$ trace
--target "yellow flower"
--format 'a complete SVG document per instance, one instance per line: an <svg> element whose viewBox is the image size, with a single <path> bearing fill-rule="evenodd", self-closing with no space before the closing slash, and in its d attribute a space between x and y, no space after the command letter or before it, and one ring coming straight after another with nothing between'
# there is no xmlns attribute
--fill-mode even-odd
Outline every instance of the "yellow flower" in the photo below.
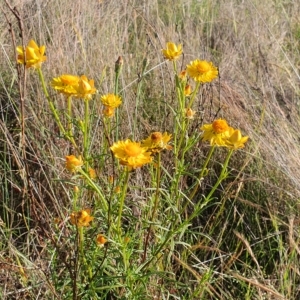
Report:
<svg viewBox="0 0 300 300"><path fill-rule="evenodd" d="M188 119L194 119L194 115L197 113L190 108L187 109L185 109L185 117Z"/></svg>
<svg viewBox="0 0 300 300"><path fill-rule="evenodd" d="M188 71L184 70L183 71L182 70L178 76L181 81L186 81L187 79L187 72Z"/></svg>
<svg viewBox="0 0 300 300"><path fill-rule="evenodd" d="M88 172L91 179L95 179L97 177L96 172L93 168L89 168Z"/></svg>
<svg viewBox="0 0 300 300"><path fill-rule="evenodd" d="M167 49L163 49L162 51L165 58L166 59L170 60L170 61L178 59L182 53L182 47L180 43L177 47L174 43L168 42L167 45Z"/></svg>
<svg viewBox="0 0 300 300"><path fill-rule="evenodd" d="M114 116L115 109L111 107L107 106L106 105L102 112L104 113L102 114L106 117L110 118Z"/></svg>
<svg viewBox="0 0 300 300"><path fill-rule="evenodd" d="M116 186L114 190L114 193L119 194L121 191L121 187L120 186Z"/></svg>
<svg viewBox="0 0 300 300"><path fill-rule="evenodd" d="M81 157L80 155L77 159L75 155L70 155L65 157L66 159L66 169L70 171L75 173L78 169L80 169L83 164L83 162Z"/></svg>
<svg viewBox="0 0 300 300"><path fill-rule="evenodd" d="M205 124L199 129L203 130L202 139L204 141L210 141L210 144L213 145L222 146L226 146L225 142L228 137L229 139L230 135L230 130L231 130L226 121L227 120L219 119L214 121L210 124Z"/></svg>
<svg viewBox="0 0 300 300"><path fill-rule="evenodd" d="M24 54L24 50L22 46L18 46L16 49L19 54L18 55L17 59L18 63L27 65L26 66L26 68L30 68L31 67L36 68L40 68L42 62L46 61L47 57L45 55L44 57L45 50L45 46L40 46L40 47L36 44L34 40L30 40L26 48L25 49L25 56Z"/></svg>
<svg viewBox="0 0 300 300"><path fill-rule="evenodd" d="M76 212L71 213L70 217L70 221L72 225L75 225L79 227L87 227L91 224L89 224L94 218L95 217L90 216L91 210L89 209L83 209L82 211Z"/></svg>
<svg viewBox="0 0 300 300"><path fill-rule="evenodd" d="M108 175L108 182L111 184L115 183L114 182L114 176L110 175L109 177Z"/></svg>
<svg viewBox="0 0 300 300"><path fill-rule="evenodd" d="M187 65L187 71L190 77L191 77L196 81L204 83L210 82L218 76L218 71L216 67L214 66L212 62L202 61L198 59L191 61L189 65Z"/></svg>
<svg viewBox="0 0 300 300"><path fill-rule="evenodd" d="M131 169L132 168L142 167L143 165L151 162L152 161L151 152L147 152L148 149L144 147L141 147L140 143L136 142L132 142L132 141L128 139L124 141L117 141L119 142L113 144L110 148L114 154L116 158L118 158L119 159L121 164L127 166Z"/></svg>
<svg viewBox="0 0 300 300"><path fill-rule="evenodd" d="M98 234L96 238L96 242L98 246L103 247L106 242L107 244L107 240L102 234Z"/></svg>
<svg viewBox="0 0 300 300"><path fill-rule="evenodd" d="M101 102L102 102L104 106L112 108L117 108L122 102L120 97L114 94L106 94L108 95L103 95L101 98Z"/></svg>
<svg viewBox="0 0 300 300"><path fill-rule="evenodd" d="M76 95L77 93L77 89L79 81L80 78L78 76L67 74L65 74L58 77L52 79L51 86L55 89L60 93L62 93L68 96Z"/></svg>
<svg viewBox="0 0 300 300"><path fill-rule="evenodd" d="M184 92L185 96L189 96L192 92L191 86L188 84L185 86L185 88Z"/></svg>
<svg viewBox="0 0 300 300"><path fill-rule="evenodd" d="M94 80L88 80L88 78L84 75L82 75L79 79L78 84L76 87L76 92L77 92L75 96L76 98L91 99L92 95L96 93L97 90L96 89L94 86Z"/></svg>
<svg viewBox="0 0 300 300"><path fill-rule="evenodd" d="M168 145L168 143L170 140L172 136L172 135L165 132L164 134L163 134L159 132L153 132L148 138L143 141L142 142L142 147L146 147L147 148L153 153L157 153L163 150L163 149L170 150L172 149L172 146Z"/></svg>
<svg viewBox="0 0 300 300"><path fill-rule="evenodd" d="M225 146L232 149L236 150L240 148L243 148L245 143L247 142L249 137L247 136L245 136L243 137L240 131L241 130L230 128L229 131L229 136L225 141Z"/></svg>

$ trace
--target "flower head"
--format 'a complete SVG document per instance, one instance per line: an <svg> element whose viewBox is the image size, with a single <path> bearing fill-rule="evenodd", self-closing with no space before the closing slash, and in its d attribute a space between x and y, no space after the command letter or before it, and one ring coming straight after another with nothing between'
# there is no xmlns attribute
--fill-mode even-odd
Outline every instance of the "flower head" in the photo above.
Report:
<svg viewBox="0 0 300 300"><path fill-rule="evenodd" d="M102 102L104 106L112 108L117 108L122 102L121 98L118 96L114 94L106 94L101 97L101 102Z"/></svg>
<svg viewBox="0 0 300 300"><path fill-rule="evenodd" d="M202 139L204 141L209 140L211 145L224 146L225 146L225 141L230 135L230 128L226 121L227 120L219 119L214 121L210 124L205 124L199 129L203 130Z"/></svg>
<svg viewBox="0 0 300 300"><path fill-rule="evenodd" d="M232 149L236 150L244 147L244 145L248 140L248 138L250 137L246 136L243 137L240 131L241 130L230 128L229 131L229 136L225 141L225 146Z"/></svg>
<svg viewBox="0 0 300 300"><path fill-rule="evenodd" d="M165 58L171 61L174 60L178 59L182 53L182 47L180 43L177 47L174 43L168 42L167 45L167 49L163 49L162 51Z"/></svg>
<svg viewBox="0 0 300 300"><path fill-rule="evenodd" d="M186 108L188 109L185 109L185 116L186 118L191 120L194 119L194 114L195 116L196 112L190 108Z"/></svg>
<svg viewBox="0 0 300 300"><path fill-rule="evenodd" d="M195 81L205 83L210 82L218 76L218 71L216 67L214 66L212 62L202 61L198 59L191 61L189 65L187 65L187 71L190 77L192 77Z"/></svg>
<svg viewBox="0 0 300 300"><path fill-rule="evenodd" d="M70 215L70 221L72 225L75 225L79 227L87 227L91 224L88 224L95 218L91 216L90 217L91 210L89 209L84 209L77 212L72 212Z"/></svg>
<svg viewBox="0 0 300 300"><path fill-rule="evenodd" d="M78 84L76 87L76 92L77 92L75 96L77 98L82 98L87 100L91 99L92 95L96 93L97 90L96 89L94 86L94 80L88 80L88 78L84 75L82 75L79 79Z"/></svg>
<svg viewBox="0 0 300 300"><path fill-rule="evenodd" d="M109 107L110 106L105 106L103 110L103 112L102 110L104 116L110 118L114 116L115 108Z"/></svg>
<svg viewBox="0 0 300 300"><path fill-rule="evenodd" d="M97 176L95 169L91 168L89 168L88 171L89 175L91 179L95 179Z"/></svg>
<svg viewBox="0 0 300 300"><path fill-rule="evenodd" d="M107 244L107 240L102 234L98 234L96 238L96 242L98 246L103 247L106 242Z"/></svg>
<svg viewBox="0 0 300 300"><path fill-rule="evenodd" d="M131 168L135 169L135 168L143 166L143 165L151 162L152 161L151 152L146 152L149 150L146 148L141 146L140 143L136 142L132 142L132 141L128 139L124 141L119 141L113 144L110 148L112 151L114 153L115 157L119 159L121 164L127 166L131 169Z"/></svg>
<svg viewBox="0 0 300 300"><path fill-rule="evenodd" d="M187 72L188 71L184 70L180 72L178 76L178 78L182 81L186 81L187 79Z"/></svg>
<svg viewBox="0 0 300 300"><path fill-rule="evenodd" d="M60 93L62 93L69 97L69 96L76 95L77 93L77 89L80 78L77 76L68 74L64 74L59 77L53 78L51 84L52 87Z"/></svg>
<svg viewBox="0 0 300 300"><path fill-rule="evenodd" d="M187 96L189 96L192 92L191 86L188 84L186 84L184 91L184 95Z"/></svg>
<svg viewBox="0 0 300 300"><path fill-rule="evenodd" d="M70 155L65 157L66 159L66 169L73 173L75 173L80 169L83 164L83 162L81 157L80 155L77 159L75 155Z"/></svg>
<svg viewBox="0 0 300 300"><path fill-rule="evenodd" d="M34 40L30 40L28 44L25 49L25 56L24 54L24 50L22 46L18 46L16 49L18 53L17 61L21 64L25 64L27 69L28 68L32 67L35 68L40 68L42 62L46 61L47 57L43 55L45 54L45 47L44 45L39 47L35 42Z"/></svg>
<svg viewBox="0 0 300 300"><path fill-rule="evenodd" d="M115 63L115 73L119 74L121 72L122 68L124 62L122 57L120 55Z"/></svg>
<svg viewBox="0 0 300 300"><path fill-rule="evenodd" d="M131 239L129 238L131 237L125 236L124 239L124 243L127 244L129 243Z"/></svg>
<svg viewBox="0 0 300 300"><path fill-rule="evenodd" d="M121 191L121 187L118 185L117 185L114 190L115 195L116 194L119 194Z"/></svg>
<svg viewBox="0 0 300 300"><path fill-rule="evenodd" d="M173 147L168 144L172 136L170 133L169 135L166 131L163 135L161 132L153 132L148 138L143 141L142 142L142 146L147 148L153 153L157 153L165 149L167 150L171 150L172 148Z"/></svg>

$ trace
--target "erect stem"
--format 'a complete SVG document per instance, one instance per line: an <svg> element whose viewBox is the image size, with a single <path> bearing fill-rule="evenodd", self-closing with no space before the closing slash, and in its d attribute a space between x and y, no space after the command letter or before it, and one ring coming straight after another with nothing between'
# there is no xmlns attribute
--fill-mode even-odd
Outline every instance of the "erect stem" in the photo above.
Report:
<svg viewBox="0 0 300 300"><path fill-rule="evenodd" d="M130 171L126 167L125 180L124 184L120 201L118 216L117 225L117 230L119 237L120 243L121 241L121 237L122 233L121 226L121 222L123 210L125 200L126 192L127 194L127 189L129 178Z"/></svg>
<svg viewBox="0 0 300 300"><path fill-rule="evenodd" d="M190 200L192 200L197 192L201 182L201 180L203 176L206 171L207 166L216 147L216 145L213 145L210 149L210 150L202 167L200 174L199 173L199 178L198 183L197 183L189 197Z"/></svg>

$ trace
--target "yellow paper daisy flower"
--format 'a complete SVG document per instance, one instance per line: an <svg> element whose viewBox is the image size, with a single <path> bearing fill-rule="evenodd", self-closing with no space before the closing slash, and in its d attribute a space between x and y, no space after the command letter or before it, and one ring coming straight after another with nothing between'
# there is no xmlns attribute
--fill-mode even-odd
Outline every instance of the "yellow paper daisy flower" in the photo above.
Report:
<svg viewBox="0 0 300 300"><path fill-rule="evenodd" d="M172 136L170 133L169 135L166 131L163 135L161 132L153 132L148 138L143 141L142 142L142 147L146 147L147 148L153 153L157 153L165 149L167 150L171 150L172 148L172 146L168 144Z"/></svg>
<svg viewBox="0 0 300 300"><path fill-rule="evenodd" d="M170 42L168 42L167 44L167 48L162 50L163 54L165 58L166 59L170 60L170 61L178 59L182 53L182 47L180 43L177 47L174 43Z"/></svg>
<svg viewBox="0 0 300 300"><path fill-rule="evenodd" d="M104 106L112 108L117 108L122 102L121 98L118 96L114 94L106 94L101 97L101 101Z"/></svg>
<svg viewBox="0 0 300 300"><path fill-rule="evenodd" d="M187 79L187 72L188 71L184 70L180 72L178 76L178 78L182 81L186 81Z"/></svg>
<svg viewBox="0 0 300 300"><path fill-rule="evenodd" d="M192 89L190 85L188 84L186 84L184 91L184 95L187 96L188 96L192 93Z"/></svg>
<svg viewBox="0 0 300 300"><path fill-rule="evenodd" d="M229 131L229 136L225 141L225 146L232 149L236 150L244 147L244 144L248 141L249 137L247 136L245 136L243 137L240 131L241 130L230 128Z"/></svg>
<svg viewBox="0 0 300 300"><path fill-rule="evenodd" d="M24 50L22 46L18 46L16 49L18 53L17 61L21 64L25 64L27 69L28 68L32 67L35 68L40 68L42 63L48 58L44 55L45 53L45 47L44 45L39 47L35 42L34 40L30 40L28 44L25 49L25 56L24 54Z"/></svg>
<svg viewBox="0 0 300 300"><path fill-rule="evenodd" d="M91 168L89 168L88 171L89 175L91 179L96 179L97 175L95 169Z"/></svg>
<svg viewBox="0 0 300 300"><path fill-rule="evenodd" d="M206 83L210 82L218 76L218 71L216 67L214 66L212 62L208 62L204 60L202 61L198 59L191 61L189 65L187 65L187 71L190 77L194 79L195 81L199 82Z"/></svg>
<svg viewBox="0 0 300 300"><path fill-rule="evenodd" d="M106 242L107 244L107 240L102 234L98 234L96 238L96 242L99 247L103 247Z"/></svg>
<svg viewBox="0 0 300 300"><path fill-rule="evenodd" d="M104 113L102 114L106 117L110 118L114 116L115 108L109 107L110 106L105 106L105 107L102 112Z"/></svg>
<svg viewBox="0 0 300 300"><path fill-rule="evenodd" d="M114 154L117 159L119 159L121 164L133 169L140 167L152 161L151 153L150 151L149 153L147 148L141 146L140 143L132 141L128 139L124 141L119 141L113 144L110 148Z"/></svg>
<svg viewBox="0 0 300 300"><path fill-rule="evenodd" d="M79 78L78 85L77 87L76 85L76 90L77 92L75 96L77 98L87 99L87 100L91 99L93 94L95 94L97 90L96 89L94 86L94 80L90 80L84 75L83 75Z"/></svg>
<svg viewBox="0 0 300 300"><path fill-rule="evenodd" d="M81 167L83 164L83 162L81 157L80 155L77 159L75 155L70 155L65 157L66 159L66 169L73 173L77 172Z"/></svg>
<svg viewBox="0 0 300 300"><path fill-rule="evenodd" d="M91 216L90 217L91 211L90 209L83 209L83 210L76 212L71 213L70 216L70 221L72 225L75 225L79 227L87 227L91 224L88 224L95 218Z"/></svg>
<svg viewBox="0 0 300 300"><path fill-rule="evenodd" d="M186 118L191 120L195 118L194 117L196 113L195 111L190 108L186 108L185 111L185 116Z"/></svg>
<svg viewBox="0 0 300 300"><path fill-rule="evenodd" d="M51 86L60 93L62 93L68 96L76 95L77 94L77 90L80 78L77 76L68 74L64 74L59 77L53 78L51 82Z"/></svg>
<svg viewBox="0 0 300 300"><path fill-rule="evenodd" d="M213 145L222 146L226 146L226 145L225 141L230 137L230 133L231 127L227 124L226 120L220 119L213 121L213 123L209 124L204 124L200 129L203 131L202 138L203 141L210 141L210 144Z"/></svg>

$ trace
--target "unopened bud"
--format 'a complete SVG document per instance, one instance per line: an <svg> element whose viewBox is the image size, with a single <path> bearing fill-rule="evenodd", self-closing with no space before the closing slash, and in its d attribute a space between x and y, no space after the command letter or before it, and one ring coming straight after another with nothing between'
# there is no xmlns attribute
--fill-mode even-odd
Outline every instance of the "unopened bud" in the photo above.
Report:
<svg viewBox="0 0 300 300"><path fill-rule="evenodd" d="M121 71L123 64L123 59L120 55L115 63L115 73L119 74Z"/></svg>

